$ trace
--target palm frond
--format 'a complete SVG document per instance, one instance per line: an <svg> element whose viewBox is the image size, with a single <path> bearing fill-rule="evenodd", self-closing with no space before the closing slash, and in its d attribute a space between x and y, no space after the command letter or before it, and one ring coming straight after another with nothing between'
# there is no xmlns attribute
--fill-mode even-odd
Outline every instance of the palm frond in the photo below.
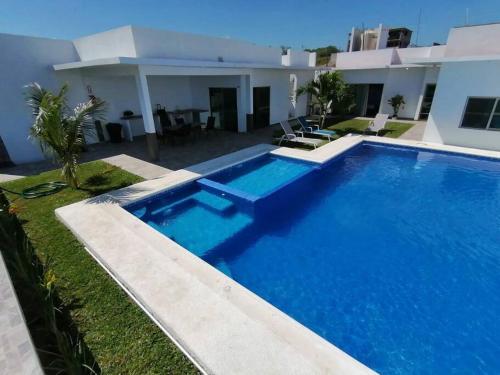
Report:
<svg viewBox="0 0 500 375"><path fill-rule="evenodd" d="M68 86L64 84L56 95L49 91L44 89L38 83L33 83L27 86L26 101L32 112L34 119L30 132L30 137L38 142L44 154L53 157L56 162L62 163L62 174L72 186L77 186L78 157L85 142L85 136L92 134L95 130L94 123L95 119L103 119L106 109L106 104L102 99L94 98L78 105L72 110L68 108L67 99Z"/></svg>

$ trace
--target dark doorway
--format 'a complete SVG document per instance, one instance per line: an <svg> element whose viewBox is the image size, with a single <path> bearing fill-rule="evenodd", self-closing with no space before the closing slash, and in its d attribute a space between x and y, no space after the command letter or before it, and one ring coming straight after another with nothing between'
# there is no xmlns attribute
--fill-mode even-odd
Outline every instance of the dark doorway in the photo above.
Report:
<svg viewBox="0 0 500 375"><path fill-rule="evenodd" d="M431 108L434 95L435 94L436 84L427 84L426 87L424 94L420 111L419 119L421 120L426 119L428 118Z"/></svg>
<svg viewBox="0 0 500 375"><path fill-rule="evenodd" d="M270 87L253 87L253 106L254 122L253 124L254 128L261 128L269 126L270 122Z"/></svg>
<svg viewBox="0 0 500 375"><path fill-rule="evenodd" d="M237 95L237 88L209 88L210 106L211 115L216 117L218 120L218 127L224 130L234 131L238 131Z"/></svg>
<svg viewBox="0 0 500 375"><path fill-rule="evenodd" d="M370 84L368 88L368 95L365 116L370 117L375 117L379 111L380 106L382 97L383 88L384 84Z"/></svg>

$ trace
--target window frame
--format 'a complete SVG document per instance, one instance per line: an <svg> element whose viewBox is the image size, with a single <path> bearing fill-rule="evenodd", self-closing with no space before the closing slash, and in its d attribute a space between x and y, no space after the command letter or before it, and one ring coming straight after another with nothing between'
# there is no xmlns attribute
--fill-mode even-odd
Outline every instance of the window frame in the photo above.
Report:
<svg viewBox="0 0 500 375"><path fill-rule="evenodd" d="M500 102L500 97L490 96L468 96L466 100L461 119L459 126L459 128L472 130L495 131L500 131L500 128L490 128L491 122L495 113ZM494 99L495 101L490 114L488 118L488 121L485 128L476 128L467 126L463 126L464 117L465 117L468 104L470 99Z"/></svg>

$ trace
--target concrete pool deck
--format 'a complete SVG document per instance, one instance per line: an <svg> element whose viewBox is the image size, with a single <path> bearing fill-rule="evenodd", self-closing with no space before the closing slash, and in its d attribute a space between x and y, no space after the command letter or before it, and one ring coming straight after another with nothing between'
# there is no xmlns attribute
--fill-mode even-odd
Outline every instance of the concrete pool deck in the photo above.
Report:
<svg viewBox="0 0 500 375"><path fill-rule="evenodd" d="M374 137L352 136L339 139L313 151L307 151L267 145L259 145L200 164L169 173L165 176L57 209L56 214L84 245L87 250L131 297L204 373L217 374L374 374L371 370L239 284L123 209L123 205L192 181L212 172L269 152L273 154L321 163L326 162L364 141L415 147L425 150L454 152L500 159L500 152L469 149L458 147Z"/></svg>

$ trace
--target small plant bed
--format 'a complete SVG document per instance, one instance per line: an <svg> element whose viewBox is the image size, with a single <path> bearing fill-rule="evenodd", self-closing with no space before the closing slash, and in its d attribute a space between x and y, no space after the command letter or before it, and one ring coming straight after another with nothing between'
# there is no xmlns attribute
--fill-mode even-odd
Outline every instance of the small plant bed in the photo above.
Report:
<svg viewBox="0 0 500 375"><path fill-rule="evenodd" d="M328 129L336 131L339 135L339 136L343 136L349 133L363 133L368 126L370 121L365 119L350 119L336 124L328 127ZM391 138L398 138L413 126L414 124L389 121L386 125L385 129L380 131L379 135ZM365 133L370 135L370 132Z"/></svg>
<svg viewBox="0 0 500 375"><path fill-rule="evenodd" d="M195 367L174 344L121 289L86 251L74 236L55 217L55 209L78 201L139 182L141 178L103 162L97 161L80 165L79 172L80 188L68 187L54 194L34 199L26 199L11 193L4 193L10 206L9 212L16 215L17 219L34 249L34 253L44 267L43 274L51 276L46 281L56 294L58 307L62 307L65 318L58 320L60 331L76 333L76 337L81 338L81 342L95 361L94 371L109 374L187 374L198 373ZM20 191L31 186L60 179L60 169L2 184L6 188L13 191ZM36 346L43 345L34 334ZM86 373L65 371L60 373ZM19 279L18 275L12 275L14 280ZM49 364L42 358L45 367Z"/></svg>
<svg viewBox="0 0 500 375"><path fill-rule="evenodd" d="M272 144L275 145L280 145L284 147L294 148L309 151L316 149L313 146L305 144L300 144L297 142L291 142L284 140L280 143L280 137L277 137L273 139ZM320 143L318 147L320 147L324 145L329 142L326 140L322 143ZM313 138L317 138L315 137L310 137Z"/></svg>

